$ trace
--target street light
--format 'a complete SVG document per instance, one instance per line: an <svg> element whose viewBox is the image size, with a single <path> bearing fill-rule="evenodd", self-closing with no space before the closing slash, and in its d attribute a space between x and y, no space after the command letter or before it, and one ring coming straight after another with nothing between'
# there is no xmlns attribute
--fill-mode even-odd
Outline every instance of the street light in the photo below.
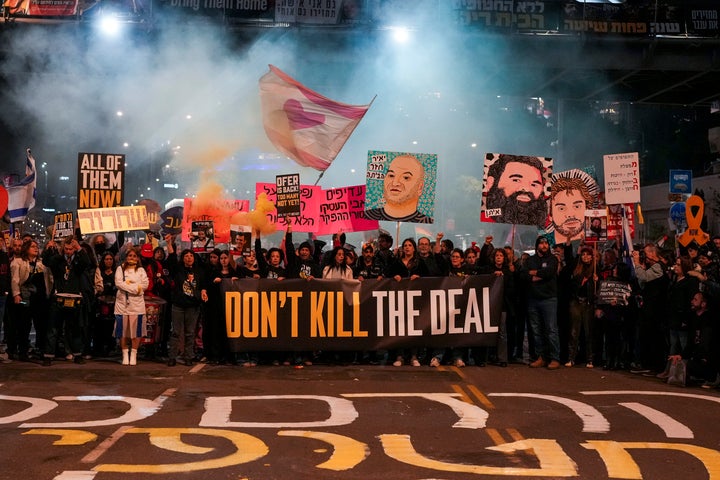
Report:
<svg viewBox="0 0 720 480"><path fill-rule="evenodd" d="M41 167L45 176L45 180L44 185L45 191L47 194L48 182L48 173L46 168L48 163L44 162L41 165Z"/></svg>

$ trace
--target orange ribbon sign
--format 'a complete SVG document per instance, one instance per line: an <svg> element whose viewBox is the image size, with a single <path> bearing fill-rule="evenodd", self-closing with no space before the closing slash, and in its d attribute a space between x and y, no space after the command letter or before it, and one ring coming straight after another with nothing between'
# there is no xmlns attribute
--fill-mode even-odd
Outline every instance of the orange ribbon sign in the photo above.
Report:
<svg viewBox="0 0 720 480"><path fill-rule="evenodd" d="M677 240L683 247L687 247L693 240L700 246L708 242L709 238L708 234L704 232L700 228L704 212L704 203L701 197L695 195L691 195L686 202L686 210L685 210L688 228L685 231Z"/></svg>

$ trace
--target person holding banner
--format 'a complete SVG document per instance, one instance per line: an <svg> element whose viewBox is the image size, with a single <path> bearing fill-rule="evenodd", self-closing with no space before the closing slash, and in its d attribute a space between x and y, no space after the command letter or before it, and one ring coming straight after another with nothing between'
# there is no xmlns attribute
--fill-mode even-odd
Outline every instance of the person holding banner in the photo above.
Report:
<svg viewBox="0 0 720 480"><path fill-rule="evenodd" d="M120 339L120 345L122 352L122 365L129 365L133 366L137 364L137 354L142 338L147 335L147 328L145 315L146 309L144 298L144 293L147 289L149 284L147 273L140 263L140 257L137 248L129 249L124 261L116 270L114 279L117 290L114 307L115 321L115 337Z"/></svg>
<svg viewBox="0 0 720 480"><path fill-rule="evenodd" d="M393 260L387 268L384 276L395 279L398 282L404 279L414 280L420 277L428 275L427 266L418 255L417 246L413 238L406 238L402 243L402 247L397 253ZM410 355L410 364L413 366L421 366L417 354L417 349L412 349L408 352L401 351L397 353L393 366L402 366L406 360L406 356Z"/></svg>
<svg viewBox="0 0 720 480"><path fill-rule="evenodd" d="M375 258L373 243L366 243L362 248L361 253L361 257L354 270L354 277L361 281L368 279L375 279L382 278L383 272L383 268L380 262Z"/></svg>
<svg viewBox="0 0 720 480"><path fill-rule="evenodd" d="M278 280L282 280L288 277L287 268L283 264L285 256L282 250L276 247L270 248L267 252L267 256L263 255L260 237L260 230L256 231L255 251L261 278L273 278ZM291 229L287 229L285 239L285 245L292 247Z"/></svg>
<svg viewBox="0 0 720 480"><path fill-rule="evenodd" d="M202 304L208 300L206 270L196 254L190 249L186 249L181 252L179 261L174 244L168 242L168 266L173 280L171 297L172 301L171 313L172 327L169 342L169 357L167 365L171 367L176 366L176 360L181 348L180 342L182 341L185 365L192 366L195 357L194 342Z"/></svg>
<svg viewBox="0 0 720 480"><path fill-rule="evenodd" d="M331 260L323 269L322 278L327 279L338 279L353 280L353 273L351 268L347 264L345 260L345 249L341 246L334 247L330 256Z"/></svg>
<svg viewBox="0 0 720 480"><path fill-rule="evenodd" d="M292 241L292 231L290 226L288 226L288 240L286 243L286 248L288 264L288 278L300 278L309 280L322 277L322 270L313 257L311 244L307 241L302 242L299 246L296 254Z"/></svg>
<svg viewBox="0 0 720 480"><path fill-rule="evenodd" d="M463 278L476 273L476 270L471 266L465 263L463 250L459 248L453 248L449 255L450 261L448 276ZM463 359L463 352L469 349L452 348L451 353L454 366L460 368L465 367L465 362ZM442 349L438 348L433 350L430 362L430 367L438 367L441 365L446 349ZM441 234L438 234L438 244L441 239ZM484 359L483 364L484 367Z"/></svg>
<svg viewBox="0 0 720 480"><path fill-rule="evenodd" d="M495 355L495 365L502 367L507 367L509 347L513 345L508 337L508 330L507 326L509 319L515 318L515 311L518 298L516 293L514 272L511 270L512 264L504 248L494 249L492 256L492 264L481 267L477 272L481 274L488 274L494 276L497 281L503 281L503 316L500 321ZM477 365L483 366L486 360L487 354L487 349L482 347L474 350L478 352L478 356L474 359Z"/></svg>
<svg viewBox="0 0 720 480"><path fill-rule="evenodd" d="M219 255L219 265L210 268L210 282L208 288L208 301L204 304L203 317L203 350L210 364L229 363L236 364L235 356L230 353L225 324L224 305L222 293L222 287L223 279L236 280L243 276L237 269L229 250L220 250Z"/></svg>
<svg viewBox="0 0 720 480"><path fill-rule="evenodd" d="M442 255L441 250L442 241L444 234L443 232L438 232L434 246L431 243L429 238L424 236L419 239L417 243L418 247L418 254L421 259L426 265L429 276L446 276L448 272L448 263L444 255Z"/></svg>

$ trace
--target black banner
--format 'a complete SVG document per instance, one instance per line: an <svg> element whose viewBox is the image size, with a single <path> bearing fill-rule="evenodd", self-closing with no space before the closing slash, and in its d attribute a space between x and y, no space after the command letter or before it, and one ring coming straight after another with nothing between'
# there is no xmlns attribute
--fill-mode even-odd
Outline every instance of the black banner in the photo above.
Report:
<svg viewBox="0 0 720 480"><path fill-rule="evenodd" d="M353 280L285 280L261 279L223 280L227 334L233 351L374 350L413 347L450 347L495 346L502 312L503 282L490 275L465 277L438 277L396 281L391 279L357 281Z"/></svg>
<svg viewBox="0 0 720 480"><path fill-rule="evenodd" d="M90 209L114 207L123 205L124 178L125 168L125 154L92 153L80 152L78 156L78 209Z"/></svg>
<svg viewBox="0 0 720 480"><path fill-rule="evenodd" d="M237 24L283 24L343 25L347 27L384 24L391 19L400 19L409 26L420 27L417 12L425 12L429 18L451 17L455 24L472 30L502 32L556 32L571 33L578 32L601 35L671 36L686 35L715 36L719 35L718 18L719 8L716 0L637 0L622 2L584 2L572 0L251 0L159 0L154 11L155 18L169 20L179 14L187 18L210 19Z"/></svg>
<svg viewBox="0 0 720 480"><path fill-rule="evenodd" d="M508 31L555 31L559 30L560 14L560 8L557 2L541 0L531 1L509 0L452 0L449 4L454 17L459 25L474 27L485 30Z"/></svg>
<svg viewBox="0 0 720 480"><path fill-rule="evenodd" d="M692 2L684 8L686 16L685 21L689 35L710 36L714 37L720 34L720 26L719 22L720 14L720 4L716 1L705 0L705 1Z"/></svg>

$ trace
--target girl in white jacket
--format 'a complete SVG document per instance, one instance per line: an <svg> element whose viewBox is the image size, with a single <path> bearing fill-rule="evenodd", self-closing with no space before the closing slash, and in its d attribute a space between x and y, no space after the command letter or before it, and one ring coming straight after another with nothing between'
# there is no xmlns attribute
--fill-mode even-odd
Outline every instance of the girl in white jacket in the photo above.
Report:
<svg viewBox="0 0 720 480"><path fill-rule="evenodd" d="M137 365L137 352L141 340L147 333L145 318L146 309L144 299L144 292L148 287L149 282L146 272L140 264L137 250L133 248L128 250L125 260L117 269L115 275L115 284L118 289L116 296L114 311L115 317L115 337L119 338L123 356L122 365Z"/></svg>

